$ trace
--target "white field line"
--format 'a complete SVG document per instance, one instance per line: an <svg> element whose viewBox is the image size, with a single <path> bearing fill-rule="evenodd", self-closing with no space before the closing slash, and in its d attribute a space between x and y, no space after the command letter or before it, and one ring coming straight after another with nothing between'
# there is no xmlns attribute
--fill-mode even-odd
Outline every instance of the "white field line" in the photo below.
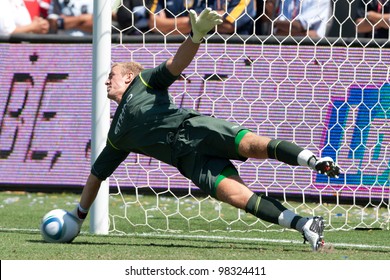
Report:
<svg viewBox="0 0 390 280"><path fill-rule="evenodd" d="M144 234L125 234L128 236L135 236L160 237L178 239L189 239L210 240L233 241L257 242L281 243L286 243L301 244L304 242L301 240L292 240L278 239L256 238L235 237L219 236L190 235L166 234L160 234L146 233ZM374 249L385 249L390 250L390 246L383 246L363 244L341 243L324 243L327 245L332 245L335 247L341 246L339 247L361 248Z"/></svg>
<svg viewBox="0 0 390 280"><path fill-rule="evenodd" d="M121 234L111 233L108 235L112 236L147 237L165 238L175 240L173 239L196 240L208 240L206 241L214 240L232 242L255 242L262 243L260 242L277 243L285 243L302 244L302 240L271 239L267 238L255 238L237 237L233 237L214 235L190 235L178 234L174 233L172 234L150 233L137 233ZM390 246L385 246L364 244L344 243L324 243L327 245L331 245L336 248L338 247L349 248L379 249L390 250ZM5 228L0 228L0 230L12 232L12 231L19 232L39 232L39 229L27 229ZM89 234L86 232L82 232L80 233Z"/></svg>

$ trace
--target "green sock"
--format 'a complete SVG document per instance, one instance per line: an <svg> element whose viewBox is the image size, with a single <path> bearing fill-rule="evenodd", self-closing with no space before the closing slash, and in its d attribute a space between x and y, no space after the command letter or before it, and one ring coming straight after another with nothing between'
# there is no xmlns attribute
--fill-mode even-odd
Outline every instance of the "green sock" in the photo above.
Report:
<svg viewBox="0 0 390 280"><path fill-rule="evenodd" d="M277 159L275 160L281 161L290 165L298 165L298 157L299 153L303 151L304 149L300 147L293 143L287 141L275 139L274 139L269 142L269 143L267 147L268 157L272 159Z"/></svg>
<svg viewBox="0 0 390 280"><path fill-rule="evenodd" d="M316 162L316 158L312 152L306 149L304 149L295 144L291 142L286 141L282 140L274 139L269 142L267 148L267 152L269 158L278 160L287 164L295 166L297 165L304 166L308 166L314 169Z"/></svg>
<svg viewBox="0 0 390 280"><path fill-rule="evenodd" d="M264 195L260 196L253 194L249 200L246 206L246 211L265 221L270 222L275 224L279 224L278 220L283 211L288 210L278 201L270 197Z"/></svg>
<svg viewBox="0 0 390 280"><path fill-rule="evenodd" d="M302 232L302 228L306 222L308 218L304 218L296 214L282 205L279 201L270 197L264 195L260 196L253 194L249 200L246 206L246 212L250 213L263 220L272 223L277 224L283 227L288 228L292 228Z"/></svg>

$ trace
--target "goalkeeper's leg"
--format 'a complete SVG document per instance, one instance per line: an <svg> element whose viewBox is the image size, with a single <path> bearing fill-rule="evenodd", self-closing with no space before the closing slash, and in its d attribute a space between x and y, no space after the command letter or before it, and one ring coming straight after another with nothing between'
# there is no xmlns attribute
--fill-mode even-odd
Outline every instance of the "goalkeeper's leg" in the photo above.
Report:
<svg viewBox="0 0 390 280"><path fill-rule="evenodd" d="M290 165L295 165L306 166L319 173L332 177L338 178L340 173L340 169L333 159L329 157L317 158L311 151L302 148L292 142L276 139L271 139L267 137L259 136L251 132L244 130L239 133L236 138L237 142L239 142L238 147L238 151L241 156L249 158L266 159L266 158L275 159Z"/></svg>
<svg viewBox="0 0 390 280"><path fill-rule="evenodd" d="M218 184L216 194L218 199L248 212L265 221L279 225L283 227L295 229L301 232L304 225L308 219L297 215L285 207L277 200L265 195L257 195L247 187L238 175L234 175L224 179Z"/></svg>
<svg viewBox="0 0 390 280"><path fill-rule="evenodd" d="M278 201L268 196L263 195L259 196L251 191L237 174L225 178L220 181L217 186L216 195L218 199L231 205L246 211L265 221L279 225L283 227L295 229L303 234L304 240L309 242L314 252L323 244L323 233L324 225L321 217L311 217L309 218L300 216L285 207Z"/></svg>

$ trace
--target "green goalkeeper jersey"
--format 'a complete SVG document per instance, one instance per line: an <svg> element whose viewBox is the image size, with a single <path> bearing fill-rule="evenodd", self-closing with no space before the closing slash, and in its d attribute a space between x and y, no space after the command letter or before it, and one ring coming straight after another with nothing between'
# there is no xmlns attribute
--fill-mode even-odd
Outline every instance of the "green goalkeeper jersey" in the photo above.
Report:
<svg viewBox="0 0 390 280"><path fill-rule="evenodd" d="M168 88L178 77L171 74L166 67L166 61L155 68L143 70L132 82L124 94L112 121L109 132L106 146L92 167L92 173L100 179L104 179L111 175L120 163L127 157L130 152L140 153L155 158L164 162L176 166L172 159L172 150L170 146L179 127L185 119L199 115L196 111L179 108L174 104L172 98L168 92Z"/></svg>

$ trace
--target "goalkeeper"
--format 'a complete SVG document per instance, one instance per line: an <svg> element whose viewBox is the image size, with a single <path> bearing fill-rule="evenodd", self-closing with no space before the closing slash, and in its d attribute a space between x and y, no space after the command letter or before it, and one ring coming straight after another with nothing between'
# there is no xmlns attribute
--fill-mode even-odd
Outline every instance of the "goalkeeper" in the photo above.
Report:
<svg viewBox="0 0 390 280"><path fill-rule="evenodd" d="M190 14L192 33L181 45L174 56L155 68L146 70L137 62L126 62L113 64L106 82L108 97L118 104L108 135L106 146L93 164L78 205L71 213L78 217L80 228L91 205L95 199L102 181L109 177L130 152L144 154L176 167L182 175L189 179L206 193L219 200L244 210L265 221L277 224L283 227L292 228L303 234L304 241L308 241L315 252L323 242L324 223L322 217L302 217L287 209L278 201L270 197L253 193L244 183L230 160L240 160L244 161L248 158L265 159L269 158L278 160L288 164L305 166L331 177L338 177L339 168L330 157L318 159L313 153L290 142L256 135L244 127L224 120L202 115L197 111L178 108L173 102L168 92L168 88L180 75L193 60L205 35L223 21L221 16L207 7L198 15L191 9Z"/></svg>

